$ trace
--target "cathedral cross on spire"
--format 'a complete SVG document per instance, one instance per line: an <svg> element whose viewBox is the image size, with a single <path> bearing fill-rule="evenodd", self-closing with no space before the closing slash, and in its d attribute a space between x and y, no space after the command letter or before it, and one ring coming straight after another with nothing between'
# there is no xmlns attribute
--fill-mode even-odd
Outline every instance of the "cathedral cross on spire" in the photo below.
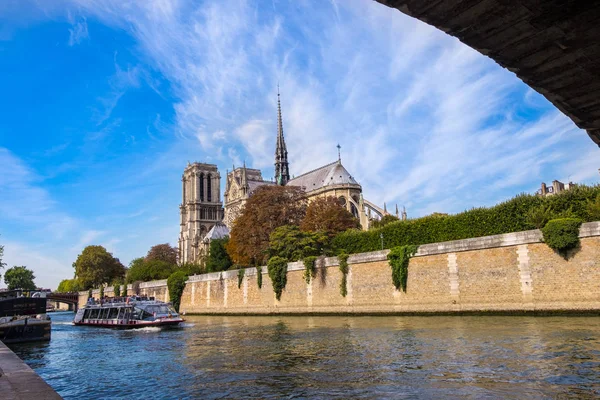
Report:
<svg viewBox="0 0 600 400"><path fill-rule="evenodd" d="M289 172L289 167L287 155L288 155L283 132L279 87L278 83L278 124L277 141L275 153L275 176L277 184L284 186L290 179Z"/></svg>

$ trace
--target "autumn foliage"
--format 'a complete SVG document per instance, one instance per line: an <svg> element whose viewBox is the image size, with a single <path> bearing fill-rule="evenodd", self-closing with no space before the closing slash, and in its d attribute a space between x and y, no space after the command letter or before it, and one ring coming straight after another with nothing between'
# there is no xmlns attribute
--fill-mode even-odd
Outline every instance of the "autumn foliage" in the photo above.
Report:
<svg viewBox="0 0 600 400"><path fill-rule="evenodd" d="M273 186L261 186L254 191L246 203L241 215L236 219L230 233L230 239L227 245L227 251L235 264L242 265L260 265L266 262L270 235L276 228L286 225L299 225L306 214L306 202L303 197L304 193L299 187L291 187Z"/></svg>
<svg viewBox="0 0 600 400"><path fill-rule="evenodd" d="M310 202L307 207L306 214L300 226L301 230L307 232L322 232L331 238L337 234L352 228L360 228L359 220L353 216L350 212L340 205L335 197L324 197L318 198Z"/></svg>

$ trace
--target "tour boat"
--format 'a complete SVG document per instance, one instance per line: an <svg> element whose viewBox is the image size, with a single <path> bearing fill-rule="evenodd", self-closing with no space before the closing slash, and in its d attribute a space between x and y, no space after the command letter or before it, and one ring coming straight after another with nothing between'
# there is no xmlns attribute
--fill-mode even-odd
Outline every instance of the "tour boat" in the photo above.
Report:
<svg viewBox="0 0 600 400"><path fill-rule="evenodd" d="M171 304L155 300L153 297L130 296L125 298L117 298L105 300L98 300L90 299L86 305L78 310L73 321L74 325L82 325L126 329L131 328L154 327L176 327L184 321L171 305Z"/></svg>
<svg viewBox="0 0 600 400"><path fill-rule="evenodd" d="M51 337L51 320L46 314L46 302L45 293L32 293L20 290L0 291L0 340L5 343L14 343L34 341L48 341Z"/></svg>

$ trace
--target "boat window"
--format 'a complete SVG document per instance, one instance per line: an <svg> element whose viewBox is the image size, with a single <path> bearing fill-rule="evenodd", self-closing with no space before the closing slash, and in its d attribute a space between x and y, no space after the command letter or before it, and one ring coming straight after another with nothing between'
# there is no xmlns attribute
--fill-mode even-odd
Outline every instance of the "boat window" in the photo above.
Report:
<svg viewBox="0 0 600 400"><path fill-rule="evenodd" d="M152 314L156 313L157 315L162 314L166 315L167 314L174 314L176 313L174 309L169 305L165 304L161 305L154 305L148 306L146 307L146 311Z"/></svg>
<svg viewBox="0 0 600 400"><path fill-rule="evenodd" d="M118 308L110 308L109 310L108 319L116 319L118 315Z"/></svg>
<svg viewBox="0 0 600 400"><path fill-rule="evenodd" d="M90 319L98 319L99 317L99 313L100 309L91 309L90 312Z"/></svg>
<svg viewBox="0 0 600 400"><path fill-rule="evenodd" d="M91 311L90 309L86 309L85 308L84 313L83 319L89 319Z"/></svg>
<svg viewBox="0 0 600 400"><path fill-rule="evenodd" d="M105 308L107 309L103 309L101 315L101 319L106 319L108 318L108 314L110 310L111 309Z"/></svg>

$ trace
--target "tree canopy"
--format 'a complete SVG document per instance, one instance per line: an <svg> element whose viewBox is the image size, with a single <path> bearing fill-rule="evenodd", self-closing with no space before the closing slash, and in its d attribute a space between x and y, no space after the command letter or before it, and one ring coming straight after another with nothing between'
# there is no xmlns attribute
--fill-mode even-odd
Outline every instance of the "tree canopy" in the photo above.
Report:
<svg viewBox="0 0 600 400"><path fill-rule="evenodd" d="M299 187L287 186L266 185L257 188L247 201L241 214L234 222L227 245L227 251L234 263L242 265L258 265L265 262L269 245L269 238L272 231L281 226L288 225L299 225L306 213L306 202L303 197L304 193Z"/></svg>
<svg viewBox="0 0 600 400"><path fill-rule="evenodd" d="M9 290L19 289L30 290L35 290L36 286L34 282L35 277L33 271L29 270L24 266L14 266L6 271L4 278L4 282L5 282Z"/></svg>
<svg viewBox="0 0 600 400"><path fill-rule="evenodd" d="M400 220L395 216L388 214L383 216L380 220L372 220L371 225L371 229L375 229L380 228L390 223L395 222Z"/></svg>
<svg viewBox="0 0 600 400"><path fill-rule="evenodd" d="M103 284L112 282L117 279L124 277L126 270L118 258L113 257L104 247L97 245L91 245L86 247L78 257L74 264L76 277L81 284L84 290L89 288L98 287Z"/></svg>
<svg viewBox="0 0 600 400"><path fill-rule="evenodd" d="M176 247L172 247L167 243L156 245L150 248L145 258L146 261L159 260L165 262L169 264L177 264L179 251Z"/></svg>
<svg viewBox="0 0 600 400"><path fill-rule="evenodd" d="M148 281L164 279L168 278L170 274L174 272L177 268L177 264L171 264L161 260L152 260L148 261L144 258L140 257L131 261L128 271L127 270L126 282L131 283L137 281Z"/></svg>
<svg viewBox="0 0 600 400"><path fill-rule="evenodd" d="M329 196L314 199L307 205L306 214L300 225L300 230L305 231L320 232L324 233L330 237L332 237L339 233L352 228L359 228L360 224L359 220L343 207L339 203L335 197Z"/></svg>
<svg viewBox="0 0 600 400"><path fill-rule="evenodd" d="M316 256L321 255L329 240L327 236L322 232L303 232L296 226L287 225L275 229L270 236L270 242L268 251L270 257L278 256L288 261L297 261L309 256Z"/></svg>
<svg viewBox="0 0 600 400"><path fill-rule="evenodd" d="M2 245L0 245L0 269L3 269L6 265L7 264L3 262L3 258L4 246Z"/></svg>
<svg viewBox="0 0 600 400"><path fill-rule="evenodd" d="M229 241L228 237L220 239L215 239L211 240L210 244L209 253L206 265L206 272L211 272L224 271L230 268L233 263L226 250L226 246Z"/></svg>
<svg viewBox="0 0 600 400"><path fill-rule="evenodd" d="M82 286L81 285L77 279L63 279L59 284L57 290L57 292L64 293L77 292L82 290Z"/></svg>

